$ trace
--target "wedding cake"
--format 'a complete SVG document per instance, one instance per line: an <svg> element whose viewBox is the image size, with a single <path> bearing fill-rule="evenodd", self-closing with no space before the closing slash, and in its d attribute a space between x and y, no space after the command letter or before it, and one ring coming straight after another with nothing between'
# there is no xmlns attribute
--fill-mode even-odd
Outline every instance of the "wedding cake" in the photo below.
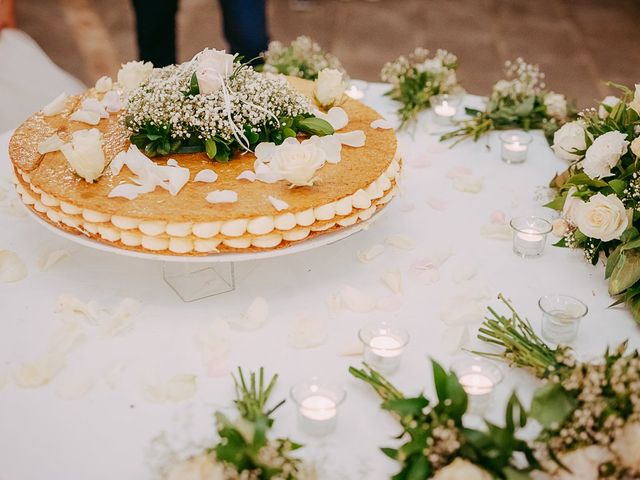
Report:
<svg viewBox="0 0 640 480"><path fill-rule="evenodd" d="M280 248L365 221L392 200L400 168L395 134L376 111L344 95L344 83L336 70L323 72L315 82L257 72L226 53L207 49L186 63L155 70L149 63L131 62L122 66L116 82L105 76L81 96L60 96L22 124L10 139L9 152L15 173L16 187L23 202L37 215L55 227L121 248L177 255L204 255L222 252L251 252Z"/></svg>

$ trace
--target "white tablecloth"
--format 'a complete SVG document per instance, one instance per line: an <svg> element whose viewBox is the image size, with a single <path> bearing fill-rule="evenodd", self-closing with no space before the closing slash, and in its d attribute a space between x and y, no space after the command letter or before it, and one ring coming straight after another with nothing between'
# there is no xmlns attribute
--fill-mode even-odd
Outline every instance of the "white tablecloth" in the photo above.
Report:
<svg viewBox="0 0 640 480"><path fill-rule="evenodd" d="M395 200L384 217L367 230L338 243L317 250L241 265L241 282L234 292L192 303L183 303L163 281L160 263L123 257L78 246L43 229L28 217L15 217L12 191L2 203L0 214L0 248L16 251L28 264L29 276L21 282L0 285L0 378L9 378L0 394L0 480L139 479L153 478L149 450L153 438L165 431L173 448L184 451L185 445L213 435L212 411L222 408L230 412L233 390L230 375L211 376L203 364L193 336L198 328L218 317L244 311L255 296L265 296L270 306L269 322L257 331L232 333L228 366L262 367L281 376L273 400L288 397L290 386L314 374L343 384L348 392L335 433L320 439L307 436L297 428L295 408L290 400L276 415L276 434L287 435L307 445L299 454L323 464L322 478L387 479L397 468L377 448L394 444L395 422L378 408L379 400L368 387L350 378L346 368L360 363L360 358L340 356L339 351L356 340L358 328L373 319L389 319L406 327L412 336L400 370L389 378L410 394L423 388L433 397L429 356L448 365L463 353L452 355L443 339L446 327L440 319L443 308L467 287L453 281L454 273L465 265L477 266L478 274L473 281L493 294L502 291L512 299L519 310L539 326L538 297L546 293L566 293L584 300L590 308L574 346L584 357L601 352L606 346L628 338L636 348L640 337L631 316L622 308L610 309L602 268L588 265L579 253L548 246L542 258L526 260L513 255L510 242L486 238L479 233L495 211L503 211L507 217L533 213L550 217L551 212L540 207L541 192L555 172L566 166L555 157L538 131L526 164L509 166L500 160L497 135L476 143L466 142L453 149L439 143L433 124L426 129L423 122L414 136L399 135L405 161L401 197ZM51 332L60 322L53 310L58 296L64 292L111 307L126 296L139 300L143 306L130 333L106 338L97 327L86 326L87 340L68 356L68 365L50 385L35 389L21 389L10 379L14 367L46 351ZM327 299L347 284L382 298L393 296L379 278L387 271L401 271L405 292L397 297L395 309L364 314L330 308ZM198 392L192 400L174 405L151 404L142 397L141 380L152 373L163 379L180 372L198 374ZM304 312L327 321L328 338L320 347L296 351L286 340L292 322ZM489 415L498 421L508 393L515 387L527 402L537 382L521 371L504 369L505 377ZM412 264L446 247L455 253L440 269L440 280L426 286L409 273ZM89 395L74 401L60 399L55 392L60 377L83 374L96 380ZM387 246L382 254L366 264L359 261L356 253L399 233L413 236L418 248L410 251ZM456 191L447 175L455 167L467 167L485 180L482 191L475 194ZM384 85L371 85L365 101L389 116L395 105L383 95ZM68 249L73 254L45 272L37 268L40 253L57 248ZM103 377L121 363L127 366L117 387L111 390ZM7 134L0 136L0 174L8 180ZM467 348L482 346L472 338Z"/></svg>

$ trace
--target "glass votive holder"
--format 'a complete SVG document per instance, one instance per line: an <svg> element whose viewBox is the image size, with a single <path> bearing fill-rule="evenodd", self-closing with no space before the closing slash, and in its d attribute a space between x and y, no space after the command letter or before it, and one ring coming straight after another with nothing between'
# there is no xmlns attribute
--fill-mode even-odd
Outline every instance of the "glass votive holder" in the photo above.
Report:
<svg viewBox="0 0 640 480"><path fill-rule="evenodd" d="M538 305L542 313L542 334L544 338L556 344L562 344L571 342L577 337L580 321L588 312L588 307L581 301L573 297L565 295L544 295L539 300Z"/></svg>
<svg viewBox="0 0 640 480"><path fill-rule="evenodd" d="M370 366L382 373L391 373L397 370L400 365L403 352L409 341L409 335L407 331L402 328L385 321L381 321L368 324L359 331L359 338L364 346L364 359Z"/></svg>
<svg viewBox="0 0 640 480"><path fill-rule="evenodd" d="M536 257L542 255L545 247L547 235L552 231L552 226L550 222L542 218L533 216L527 217L517 217L511 220L510 225L513 231L513 250L515 254L524 258L531 257Z"/></svg>
<svg viewBox="0 0 640 480"><path fill-rule="evenodd" d="M324 382L318 377L313 377L307 381L303 382L292 387L291 392L291 397L298 409L298 423L300 428L307 433L312 435L319 436L326 435L334 430L337 423L338 407L342 404L346 397L346 393L344 389L338 385Z"/></svg>
<svg viewBox="0 0 640 480"><path fill-rule="evenodd" d="M432 96L430 101L435 121L438 125L448 126L452 124L465 93L457 93L446 93Z"/></svg>
<svg viewBox="0 0 640 480"><path fill-rule="evenodd" d="M503 374L499 367L495 364L485 359L478 357L468 357L459 360L453 363L451 369L456 375L460 384L467 394L468 400L468 412L478 414L483 412L488 405L498 384L503 380Z"/></svg>
<svg viewBox="0 0 640 480"><path fill-rule="evenodd" d="M525 132L516 130L504 132L499 136L502 143L501 154L503 161L509 164L517 164L522 163L526 160L528 153L529 145L532 141L532 136Z"/></svg>

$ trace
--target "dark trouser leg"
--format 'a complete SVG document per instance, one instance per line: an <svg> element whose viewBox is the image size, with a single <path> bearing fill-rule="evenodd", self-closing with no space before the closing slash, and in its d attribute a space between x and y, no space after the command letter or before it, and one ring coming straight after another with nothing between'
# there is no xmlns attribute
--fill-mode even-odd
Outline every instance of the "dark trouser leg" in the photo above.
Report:
<svg viewBox="0 0 640 480"><path fill-rule="evenodd" d="M268 39L265 0L219 0L223 13L225 39L229 44L231 52L236 53L243 56L245 61L255 58L268 47Z"/></svg>
<svg viewBox="0 0 640 480"><path fill-rule="evenodd" d="M132 0L136 16L137 39L140 59L146 61L151 61L156 68L176 63L176 16L178 8L178 0Z"/></svg>

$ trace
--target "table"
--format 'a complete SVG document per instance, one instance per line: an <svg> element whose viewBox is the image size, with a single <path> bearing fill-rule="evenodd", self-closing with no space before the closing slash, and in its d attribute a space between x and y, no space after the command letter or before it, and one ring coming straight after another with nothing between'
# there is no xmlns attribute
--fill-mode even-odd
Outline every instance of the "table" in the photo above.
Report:
<svg viewBox="0 0 640 480"><path fill-rule="evenodd" d="M536 131L527 163L509 166L500 160L499 138L495 134L477 143L465 142L452 149L438 142L437 128L422 117L416 133L398 135L405 162L400 195L376 224L357 235L318 250L241 264L238 289L232 293L184 304L163 281L160 262L122 257L81 247L55 236L10 207L12 191L0 205L0 249L15 250L30 268L26 280L0 285L0 376L9 379L0 391L0 480L154 478L152 466L166 458L158 453L159 435L181 452L214 436L213 410L232 411L233 383L227 372L238 364L246 369L264 368L281 376L272 399L288 398L292 385L315 374L343 384L348 392L335 433L321 439L310 437L297 429L295 408L290 400L276 415L275 434L288 436L307 445L299 454L322 465L322 479L384 479L397 469L377 448L392 445L399 430L393 419L378 408L379 402L372 390L348 376L347 366L360 364L360 357L339 355L342 350L357 341L357 330L369 320L388 319L407 327L411 337L401 369L389 378L408 394L423 389L434 398L429 356L447 365L465 353L451 351L441 314L457 295L487 291L477 303L498 305L494 295L503 291L538 328L541 321L536 302L544 293L566 293L582 299L590 307L574 346L585 359L629 337L633 349L640 345L637 327L623 307L611 308L602 266L591 267L578 252L548 246L540 259L523 259L513 255L510 241L487 238L480 231L499 210L509 217L532 213L550 217L552 212L540 206L549 179L567 165L553 156L541 133ZM65 292L109 307L128 296L143 304L131 330L115 337L105 336L98 327L86 326L87 339L68 355L68 365L50 385L34 389L19 388L9 374L19 364L45 351L50 334L60 322L54 311L57 297ZM256 296L263 296L270 305L269 321L257 331L231 331L226 369L212 373L205 368L194 338L199 329L220 317L244 311ZM151 404L142 396L142 381L150 375L165 379L176 373L197 374L198 393L190 400L175 404ZM286 339L292 324L303 313L326 323L327 339L317 348L294 349ZM504 367L505 376L488 417L499 422L508 395L514 387L528 404L537 382L526 373ZM331 298L346 284L385 300L386 307L366 314L333 308ZM454 254L439 270L440 279L429 285L416 280L411 265L446 248ZM363 264L357 254L395 234L406 234L415 239L416 249L406 250L387 245L382 254ZM62 400L55 391L62 377L94 379L94 388L79 400ZM452 188L451 171L464 166L485 180L478 194ZM364 102L393 117L394 103L382 96L386 86L371 83ZM47 249L68 249L72 254L45 272L38 269L38 256ZM403 278L403 294L394 296L379 278L387 271L400 271ZM6 150L10 132L0 136L0 175L6 180L10 173ZM478 268L472 286L455 283L459 272ZM477 320L466 348L483 347L474 337ZM105 379L113 380L117 371L121 380L111 389ZM478 104L478 97L467 97L466 104Z"/></svg>

